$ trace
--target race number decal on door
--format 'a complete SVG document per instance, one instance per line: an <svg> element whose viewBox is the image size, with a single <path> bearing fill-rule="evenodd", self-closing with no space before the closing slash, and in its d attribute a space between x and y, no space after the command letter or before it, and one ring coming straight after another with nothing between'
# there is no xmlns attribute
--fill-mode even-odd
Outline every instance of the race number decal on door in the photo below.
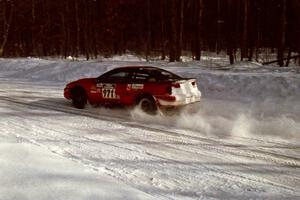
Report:
<svg viewBox="0 0 300 200"><path fill-rule="evenodd" d="M116 96L115 89L102 89L102 97L108 99L116 99Z"/></svg>
<svg viewBox="0 0 300 200"><path fill-rule="evenodd" d="M103 84L102 91L102 97L106 99L115 99L117 98L116 94L115 85L111 84L105 84L104 86Z"/></svg>

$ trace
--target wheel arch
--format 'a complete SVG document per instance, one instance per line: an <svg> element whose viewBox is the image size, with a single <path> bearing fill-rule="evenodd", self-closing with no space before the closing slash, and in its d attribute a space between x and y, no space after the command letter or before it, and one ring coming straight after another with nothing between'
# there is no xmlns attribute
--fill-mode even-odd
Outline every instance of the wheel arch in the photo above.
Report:
<svg viewBox="0 0 300 200"><path fill-rule="evenodd" d="M136 106L140 101L142 98L149 98L154 100L157 105L157 101L155 97L150 93L144 92L145 93L141 93L136 96L135 101Z"/></svg>

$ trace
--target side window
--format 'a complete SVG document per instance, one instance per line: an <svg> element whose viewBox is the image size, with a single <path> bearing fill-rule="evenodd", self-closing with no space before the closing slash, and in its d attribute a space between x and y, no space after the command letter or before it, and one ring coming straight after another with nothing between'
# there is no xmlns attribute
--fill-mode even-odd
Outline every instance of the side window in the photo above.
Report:
<svg viewBox="0 0 300 200"><path fill-rule="evenodd" d="M111 74L110 78L127 78L129 74L130 73L126 72L122 71L124 72L119 72L112 74Z"/></svg>
<svg viewBox="0 0 300 200"><path fill-rule="evenodd" d="M113 72L106 74L100 78L101 80L101 82L106 82L119 83L126 82L124 81L128 80L129 74L129 72L125 71L116 71L118 72Z"/></svg>
<svg viewBox="0 0 300 200"><path fill-rule="evenodd" d="M147 71L140 71L136 72L133 72L132 77L133 81L139 83L151 82L155 82L157 80L153 77L155 76L150 75Z"/></svg>

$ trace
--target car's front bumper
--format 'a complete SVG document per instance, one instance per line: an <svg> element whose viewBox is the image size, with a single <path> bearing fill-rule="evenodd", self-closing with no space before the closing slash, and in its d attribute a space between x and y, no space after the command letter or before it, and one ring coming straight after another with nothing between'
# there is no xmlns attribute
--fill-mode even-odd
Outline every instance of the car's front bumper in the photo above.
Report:
<svg viewBox="0 0 300 200"><path fill-rule="evenodd" d="M64 97L67 99L71 99L70 92L70 88L66 87L64 90Z"/></svg>

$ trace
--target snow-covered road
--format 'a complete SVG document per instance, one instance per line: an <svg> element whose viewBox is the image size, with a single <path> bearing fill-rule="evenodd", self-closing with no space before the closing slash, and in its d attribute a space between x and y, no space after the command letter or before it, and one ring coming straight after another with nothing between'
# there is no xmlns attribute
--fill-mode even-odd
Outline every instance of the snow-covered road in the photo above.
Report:
<svg viewBox="0 0 300 200"><path fill-rule="evenodd" d="M250 115L247 111L247 106L242 103L223 100L205 99L199 105L198 111L191 114L187 111L179 116L166 117L154 116L147 116L135 110L96 108L88 108L84 110L78 110L62 97L63 84L51 82L38 82L17 79L13 80L2 78L0 82L0 131L1 144L9 142L27 143L36 145L64 158L76 163L84 169L93 170L98 174L112 177L116 181L145 193L156 199L294 199L300 198L300 166L299 115L261 116L261 112L255 111ZM282 113L285 113L286 106L282 106ZM286 129L286 133L281 132Z"/></svg>
<svg viewBox="0 0 300 200"><path fill-rule="evenodd" d="M53 59L48 60L32 58L0 59L0 200L25 199L151 199L300 199L300 80L299 67L281 68L260 65L256 63L239 63L233 66L227 66L222 63L214 63L205 59L200 62L169 63L161 61L149 63L133 56L127 55L98 61L76 61ZM199 87L203 95L203 101L190 107L177 116L148 116L137 110L98 108L89 107L83 110L74 109L63 97L63 88L67 82L85 77L93 77L113 68L125 65L152 65L162 67L184 76L197 78Z"/></svg>

